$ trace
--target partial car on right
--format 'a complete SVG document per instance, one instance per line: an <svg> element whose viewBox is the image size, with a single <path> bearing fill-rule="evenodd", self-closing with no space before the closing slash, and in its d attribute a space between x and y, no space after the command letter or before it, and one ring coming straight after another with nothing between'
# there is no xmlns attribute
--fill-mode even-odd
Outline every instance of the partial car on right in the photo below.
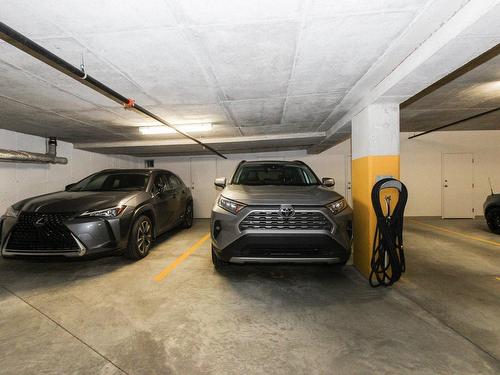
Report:
<svg viewBox="0 0 500 375"><path fill-rule="evenodd" d="M488 196L484 204L484 215L488 226L491 231L496 234L500 234L500 194L495 194L492 190L492 194Z"/></svg>

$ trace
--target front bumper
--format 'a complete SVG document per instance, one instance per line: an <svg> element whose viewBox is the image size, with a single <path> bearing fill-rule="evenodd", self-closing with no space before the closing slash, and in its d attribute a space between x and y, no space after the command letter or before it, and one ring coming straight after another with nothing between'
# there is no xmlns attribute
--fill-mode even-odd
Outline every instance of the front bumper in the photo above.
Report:
<svg viewBox="0 0 500 375"><path fill-rule="evenodd" d="M267 263L289 262L296 263L346 263L351 254L352 226L352 210L348 207L335 216L325 207L304 208L296 207L296 210L319 211L332 223L331 230L321 229L249 229L241 230L240 224L247 215L253 211L267 209L260 207L246 207L236 215L230 213L215 205L212 212L211 223L212 248L220 259L233 263L248 263L252 262Z"/></svg>
<svg viewBox="0 0 500 375"><path fill-rule="evenodd" d="M23 256L51 256L80 257L112 252L117 250L123 248L126 243L122 238L123 229L119 219L106 219L94 217L82 217L70 218L62 222L63 230L68 230L71 237L74 241L74 245L70 247L61 248L57 245L52 248L50 246L39 246L40 244L27 244L27 246L22 246L18 243L13 243L12 239L14 230L19 230L19 233L23 233L19 226L15 228L19 218L7 217L0 218L0 249L2 256L6 257Z"/></svg>

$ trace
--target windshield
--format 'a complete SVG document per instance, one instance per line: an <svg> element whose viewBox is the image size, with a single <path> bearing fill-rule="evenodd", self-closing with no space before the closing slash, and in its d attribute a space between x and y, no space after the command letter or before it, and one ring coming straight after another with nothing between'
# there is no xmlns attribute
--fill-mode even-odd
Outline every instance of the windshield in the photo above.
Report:
<svg viewBox="0 0 500 375"><path fill-rule="evenodd" d="M149 175L145 173L135 173L113 172L104 172L92 175L79 182L69 189L68 191L140 191L145 190L149 179Z"/></svg>
<svg viewBox="0 0 500 375"><path fill-rule="evenodd" d="M251 164L245 164L240 167L235 174L232 181L233 184L244 185L274 185L299 186L318 185L319 183L313 172L306 165L298 165L278 163L263 163L261 164L253 163Z"/></svg>

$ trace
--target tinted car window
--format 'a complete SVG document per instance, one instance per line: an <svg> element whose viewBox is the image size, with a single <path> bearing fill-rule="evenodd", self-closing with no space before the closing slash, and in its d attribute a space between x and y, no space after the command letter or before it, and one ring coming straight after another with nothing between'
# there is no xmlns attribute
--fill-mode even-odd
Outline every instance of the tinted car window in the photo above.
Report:
<svg viewBox="0 0 500 375"><path fill-rule="evenodd" d="M169 183L171 187L175 187L176 188L180 186L178 185L182 185L181 181L174 175L169 175L168 178Z"/></svg>
<svg viewBox="0 0 500 375"><path fill-rule="evenodd" d="M68 191L140 191L145 189L149 179L149 175L144 173L131 173L109 172L103 172L90 176L76 184Z"/></svg>
<svg viewBox="0 0 500 375"><path fill-rule="evenodd" d="M251 163L253 164L243 164L236 172L232 182L233 184L248 185L276 185L299 186L318 185L319 183L313 172L305 165L262 163L264 164Z"/></svg>
<svg viewBox="0 0 500 375"><path fill-rule="evenodd" d="M167 177L162 174L160 174L155 177L153 189L154 192L163 191L167 189L168 188L168 184L166 178Z"/></svg>

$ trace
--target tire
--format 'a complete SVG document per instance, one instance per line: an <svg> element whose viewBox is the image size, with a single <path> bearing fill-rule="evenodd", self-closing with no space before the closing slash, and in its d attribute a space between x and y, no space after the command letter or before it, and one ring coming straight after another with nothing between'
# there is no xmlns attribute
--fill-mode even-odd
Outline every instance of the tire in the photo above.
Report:
<svg viewBox="0 0 500 375"><path fill-rule="evenodd" d="M150 249L152 245L153 239L153 226L151 220L148 216L143 215L136 219L133 223L126 251L125 256L130 259L137 260L141 259L148 255Z"/></svg>
<svg viewBox="0 0 500 375"><path fill-rule="evenodd" d="M182 227L186 229L188 229L192 227L193 221L194 212L193 211L193 204L192 202L188 202L185 210L182 222Z"/></svg>
<svg viewBox="0 0 500 375"><path fill-rule="evenodd" d="M229 264L228 262L224 261L217 256L213 248L213 246L211 252L212 256L212 260L214 267L216 270L220 270L226 268Z"/></svg>
<svg viewBox="0 0 500 375"><path fill-rule="evenodd" d="M496 234L500 234L500 207L493 207L487 211L486 215L485 215L488 226L491 231L492 232Z"/></svg>
<svg viewBox="0 0 500 375"><path fill-rule="evenodd" d="M330 266L333 271L336 272L341 272L344 268L346 265L347 261L343 261L345 262L331 264Z"/></svg>

